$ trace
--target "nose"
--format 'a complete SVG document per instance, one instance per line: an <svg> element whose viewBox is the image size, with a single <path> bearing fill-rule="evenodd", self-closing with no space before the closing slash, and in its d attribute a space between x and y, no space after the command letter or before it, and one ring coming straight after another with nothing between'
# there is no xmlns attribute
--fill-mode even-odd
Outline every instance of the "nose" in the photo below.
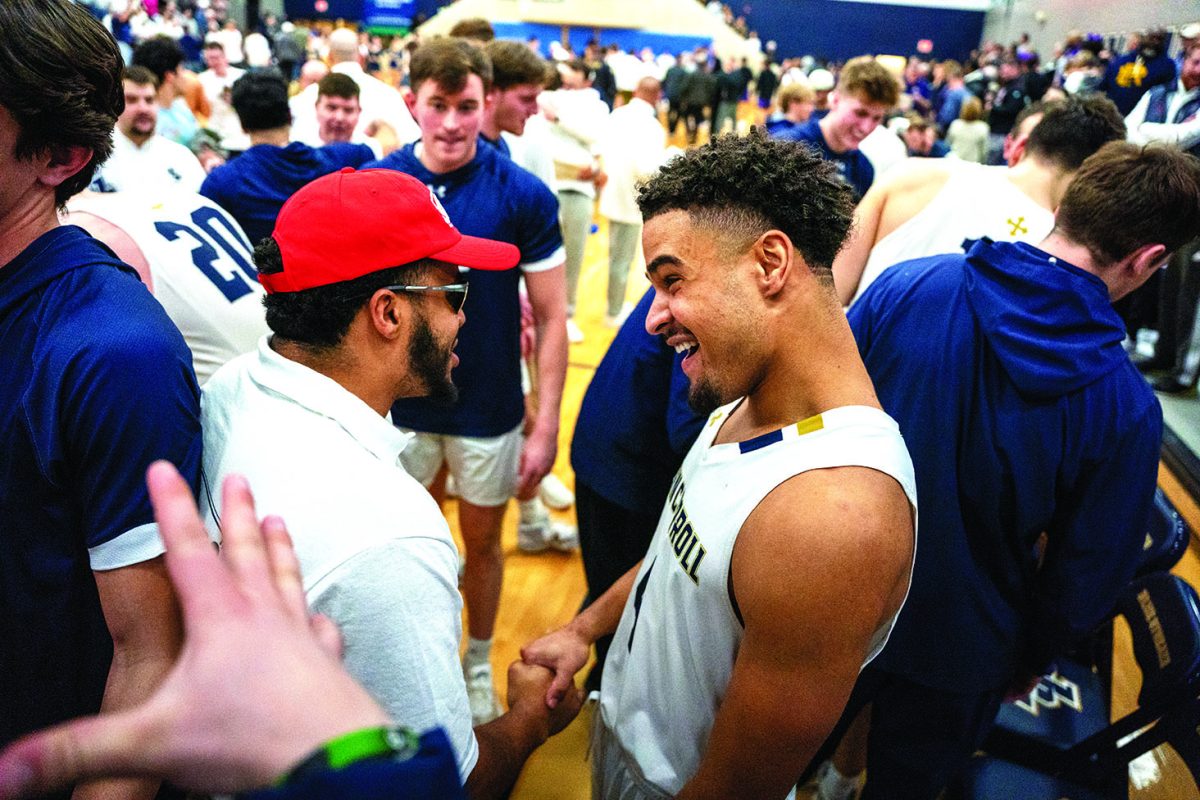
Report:
<svg viewBox="0 0 1200 800"><path fill-rule="evenodd" d="M669 323L671 317L668 300L665 293L656 289L653 301L646 318L645 329L650 335L660 335Z"/></svg>

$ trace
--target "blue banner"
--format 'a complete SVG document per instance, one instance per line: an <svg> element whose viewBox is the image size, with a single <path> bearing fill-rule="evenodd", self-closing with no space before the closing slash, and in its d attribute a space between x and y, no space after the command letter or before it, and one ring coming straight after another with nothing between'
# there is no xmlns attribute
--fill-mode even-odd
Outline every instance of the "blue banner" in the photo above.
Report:
<svg viewBox="0 0 1200 800"><path fill-rule="evenodd" d="M364 0L363 9L363 24L369 28L383 27L390 28L411 28L415 7L415 0Z"/></svg>

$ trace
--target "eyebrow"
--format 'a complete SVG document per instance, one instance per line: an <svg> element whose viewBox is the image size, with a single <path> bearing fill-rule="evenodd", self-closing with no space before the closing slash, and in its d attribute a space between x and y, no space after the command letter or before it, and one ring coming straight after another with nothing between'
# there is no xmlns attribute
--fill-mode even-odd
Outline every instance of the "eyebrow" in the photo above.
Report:
<svg viewBox="0 0 1200 800"><path fill-rule="evenodd" d="M681 261L673 255L666 254L655 257L647 266L647 275L652 276L664 265L682 265Z"/></svg>

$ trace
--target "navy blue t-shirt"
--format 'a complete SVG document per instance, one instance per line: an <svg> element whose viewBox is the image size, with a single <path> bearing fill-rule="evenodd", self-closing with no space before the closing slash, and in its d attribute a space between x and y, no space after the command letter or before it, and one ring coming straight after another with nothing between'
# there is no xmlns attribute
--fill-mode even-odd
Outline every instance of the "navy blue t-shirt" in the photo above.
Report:
<svg viewBox="0 0 1200 800"><path fill-rule="evenodd" d="M460 393L454 406L439 405L422 398L400 400L391 409L396 425L427 432L462 436L495 437L513 430L525 416L520 374L520 314L518 287L521 269L498 271L477 270L469 272L470 292L464 308L466 319L455 351L461 360L451 376ZM451 172L437 175L424 167L415 155L413 142L365 168L390 168L409 174L430 186L461 233L511 243L520 250L520 266L531 271L558 266L563 258L557 199L541 181L486 144L480 143L473 161Z"/></svg>
<svg viewBox="0 0 1200 800"><path fill-rule="evenodd" d="M158 543L144 478L149 463L164 458L177 465L194 490L199 489L202 441L199 418L199 393L189 351L181 335L133 271L79 227L63 226L44 234L0 271L0 494L0 745L31 730L99 710L113 649L91 572L149 559Z"/></svg>
<svg viewBox="0 0 1200 800"><path fill-rule="evenodd" d="M214 169L203 183L200 192L230 213L243 228L252 244L256 245L272 233L278 213L288 198L307 183L348 166L358 168L375 157L368 145L337 142L316 149L300 142L293 142L285 147L263 144L253 146L229 162Z"/></svg>
<svg viewBox="0 0 1200 800"><path fill-rule="evenodd" d="M672 480L707 417L694 412L687 404L689 382L680 365L681 357L660 338L645 331L645 321L654 296L653 287L647 291L616 336L595 372L582 402L571 446L571 463L577 479L610 502L632 512L651 515L661 511Z"/></svg>
<svg viewBox="0 0 1200 800"><path fill-rule="evenodd" d="M856 202L865 194L873 182L874 170L866 156L856 149L840 153L834 152L828 145L820 128L818 119L811 118L807 123L773 134L776 138L803 142L815 148L823 158L836 164L842 178L854 189Z"/></svg>

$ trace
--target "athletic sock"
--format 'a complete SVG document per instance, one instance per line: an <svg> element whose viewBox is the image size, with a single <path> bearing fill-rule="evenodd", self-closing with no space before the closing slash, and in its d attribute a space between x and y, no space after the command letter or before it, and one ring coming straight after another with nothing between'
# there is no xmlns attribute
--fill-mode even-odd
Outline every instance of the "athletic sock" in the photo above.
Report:
<svg viewBox="0 0 1200 800"><path fill-rule="evenodd" d="M463 658L463 663L465 667L469 667L487 663L489 662L492 643L492 639L477 639L470 637L468 639L468 646Z"/></svg>
<svg viewBox="0 0 1200 800"><path fill-rule="evenodd" d="M831 762L830 762L820 779L816 795L819 800L850 800L856 796L859 785L860 775L848 776L842 775Z"/></svg>

